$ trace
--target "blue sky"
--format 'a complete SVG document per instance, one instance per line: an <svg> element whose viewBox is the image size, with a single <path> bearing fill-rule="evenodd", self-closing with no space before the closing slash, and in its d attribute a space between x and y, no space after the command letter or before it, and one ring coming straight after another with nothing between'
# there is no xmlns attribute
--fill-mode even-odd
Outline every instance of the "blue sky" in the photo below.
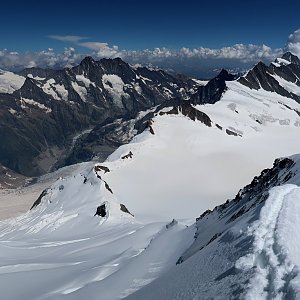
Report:
<svg viewBox="0 0 300 300"><path fill-rule="evenodd" d="M78 57L82 54L89 54L100 57L117 55L122 51L144 51L148 49L163 48L175 52L183 48L194 49L202 47L215 50L240 44L245 45L251 44L259 46L266 45L272 49L285 48L288 36L300 27L300 1L286 1L282 3L278 1L218 1L148 1L95 1L87 0L76 3L75 1L38 1L28 0L26 1L6 1L1 4L0 51L7 48L6 52L33 53L38 53L49 48L56 53L61 53L71 48ZM145 53L138 58L136 52L133 59L132 53L123 56L140 63L152 61L149 57L145 58ZM168 55L159 55L154 56L168 60ZM32 58L33 64L39 64L39 60ZM234 59L236 63L230 63L229 67L237 65L238 60ZM219 67L220 59L214 66ZM205 65L212 64L206 60ZM157 65L157 59L152 62ZM21 64L20 60L15 64Z"/></svg>

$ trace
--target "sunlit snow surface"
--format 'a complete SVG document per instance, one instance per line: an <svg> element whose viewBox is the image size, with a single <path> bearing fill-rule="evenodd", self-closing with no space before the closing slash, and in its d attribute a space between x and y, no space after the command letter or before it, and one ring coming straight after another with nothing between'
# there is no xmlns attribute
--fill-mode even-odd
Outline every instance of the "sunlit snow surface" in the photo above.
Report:
<svg viewBox="0 0 300 300"><path fill-rule="evenodd" d="M105 188L103 183L96 176L94 170L88 170L84 166L76 175L69 178L59 178L49 191L39 206L29 213L15 219L5 221L0 224L0 288L3 299L81 299L87 295L91 299L99 299L99 293L102 299L115 299L126 296L153 280L174 265L178 257L192 241L194 232L194 227L186 227L182 222L167 229L164 223L159 222L146 224L120 210L120 205L112 194ZM106 202L108 214L103 218L94 215L98 206ZM18 289L13 288L13 284L18 284Z"/></svg>
<svg viewBox="0 0 300 300"><path fill-rule="evenodd" d="M25 81L25 77L15 74L11 72L5 71L0 70L0 93L12 93L16 90L20 89L22 85L23 85Z"/></svg>
<svg viewBox="0 0 300 300"><path fill-rule="evenodd" d="M90 164L81 164L70 176L58 178L43 199L43 203L32 211L15 219L0 222L0 289L4 299L116 299L132 295L138 299L200 299L214 282L211 295L218 295L217 288L224 288L217 279L245 253L236 254L235 244L211 244L179 266L175 267L176 260L192 245L195 226L186 227L191 221L182 221L167 229L165 225L174 218L181 220L198 217L203 211L234 197L240 188L247 184L263 169L271 166L274 158L300 152L300 117L294 110L300 111L300 104L271 92L250 90L236 82L230 82L222 100L213 105L196 106L211 118L213 125L209 127L181 115L156 116L153 120L154 136L147 131L136 137L130 144L122 146L101 165L110 169L109 173L100 172L101 181ZM244 280L252 278L253 268L245 268L245 275L232 277L232 285ZM236 231L242 230L244 235L252 234L254 240L258 233L248 229L244 221L236 226ZM108 215L103 218L94 215L98 206L104 203L108 206ZM278 216L289 210L291 201L283 197L282 206L278 210ZM124 204L135 217L120 211L120 203ZM288 250L296 254L291 263L298 267L298 255L296 250ZM250 282L245 297L256 292ZM285 236L290 224L280 226L283 231L278 235ZM210 219L207 234L218 220ZM226 129L236 132L238 136L227 135ZM121 83L114 80L113 87L116 91ZM269 227L272 231L279 224L282 219ZM133 158L121 159L131 151ZM141 288L154 280L153 287ZM105 187L104 181L108 184L113 194ZM253 256L258 250L254 248ZM188 279L191 285L185 284ZM136 294L131 294L140 289Z"/></svg>
<svg viewBox="0 0 300 300"><path fill-rule="evenodd" d="M215 211L197 222L198 231L196 240L186 253L186 258L184 262L172 268L159 278L128 297L128 300L145 299L227 299L300 299L300 253L299 249L300 199L299 177L300 163L300 158L298 154L292 158L296 163L292 169L296 176L289 180L287 184L270 189L266 201L253 206L249 203L250 210L245 212L241 217L232 221L226 212L220 219L220 213Z"/></svg>

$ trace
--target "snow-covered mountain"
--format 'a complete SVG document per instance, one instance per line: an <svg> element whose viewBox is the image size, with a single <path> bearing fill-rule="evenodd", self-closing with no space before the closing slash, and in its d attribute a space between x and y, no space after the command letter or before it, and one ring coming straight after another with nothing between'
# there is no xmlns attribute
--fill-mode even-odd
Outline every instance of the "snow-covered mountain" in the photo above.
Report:
<svg viewBox="0 0 300 300"><path fill-rule="evenodd" d="M54 184L44 191L26 215L0 222L0 247L1 251L0 276L1 295L6 299L81 299L88 295L89 299L112 299L128 298L133 299L216 299L244 298L253 299L266 299L273 296L297 298L299 257L297 249L299 202L300 159L298 155L283 159L277 159L271 169L266 169L248 185L237 193L234 199L201 214L195 222L185 219L187 212L192 215L199 210L196 200L205 202L208 198L203 198L203 187L198 176L198 186L193 179L200 167L195 159L191 164L182 156L182 161L174 159L182 150L168 148L168 154L174 158L172 165L168 160L163 164L156 164L155 153L160 163L159 153L166 155L162 137L157 139L159 130L163 133L163 123L161 128L153 123L154 135L147 131L137 137L134 143L120 147L104 164L85 163L78 165L71 176L58 178ZM159 116L165 123L169 117L178 122L195 124L185 116ZM160 186L150 177L156 175L163 182ZM186 173L176 183L171 181L181 173ZM220 188L216 184L211 186L211 191ZM199 126L212 129L199 121ZM153 195L153 190L157 190L161 195ZM19 289L10 288L18 283ZM192 192L196 195L195 200L191 198ZM174 215L180 219L171 221ZM235 140L239 137L228 136ZM167 199L172 193L173 199Z"/></svg>
<svg viewBox="0 0 300 300"><path fill-rule="evenodd" d="M73 154L72 149L82 138L86 133L91 131L96 125L101 128L119 118L135 118L140 111L144 111L175 97L185 98L194 93L199 87L204 88L201 83L183 76L174 77L161 70L155 70L142 67L133 67L119 59L103 59L97 62L90 57L86 57L78 66L61 70L51 70L36 68L25 69L19 75L8 72L0 73L0 137L2 141L0 148L0 163L9 168L24 175L30 176L39 175L49 171L53 167L91 159L95 154L93 150L86 148L79 153ZM217 99L214 94L210 95L210 89L205 92L198 100L208 102L211 98ZM104 142L105 149L100 152L110 153L116 148ZM222 79L223 89L225 88L224 79ZM220 86L219 97L223 91Z"/></svg>
<svg viewBox="0 0 300 300"><path fill-rule="evenodd" d="M296 58L288 54L260 72L262 64L258 64L243 77L236 80L224 70L204 86L194 81L184 80L184 91L173 87L178 95L159 102L150 102L134 112L127 111L122 115L115 114L86 132L73 140L73 152L90 148L102 151L107 147L117 149L103 162L88 162L75 165L48 177L49 185L34 202L30 211L21 216L0 222L0 293L6 299L101 299L228 299L236 298L255 299L297 299L299 287L298 270L300 266L297 244L297 226L300 213L299 200L300 161L299 154L300 106L297 98L298 78ZM96 64L96 70L108 64L116 74L101 73L102 87L108 93L125 93L125 84L121 89L115 75L125 79L119 71L121 60L105 60L96 62L86 59L85 73ZM31 70L31 76L39 79L27 78L23 86L8 97L16 97L31 92L31 96L45 88L46 80L42 71ZM52 99L42 104L54 111L54 103L69 103L70 99L54 99L52 94ZM76 68L63 70L77 78ZM78 81L91 80L95 70ZM24 112L35 115L28 102ZM159 93L161 85L158 80L153 93ZM85 102L87 106L97 104L87 97ZM166 77L160 70L151 75ZM294 72L288 79L280 73ZM29 83L33 85L31 90L23 87ZM124 69L136 70L124 63ZM50 70L45 76L55 76ZM134 75L150 79L149 75ZM114 77L114 83L105 81ZM93 90L93 84L89 84L88 89ZM16 119L24 119L15 113ZM19 289L11 288L18 284ZM264 169L260 176L254 177Z"/></svg>
<svg viewBox="0 0 300 300"><path fill-rule="evenodd" d="M48 172L54 168L89 160L95 156L104 159L118 147L131 140L136 133L140 133L144 128L140 122L136 123L140 113L159 105L172 107L172 100L181 101L189 99L190 103L194 105L209 103L213 104L221 99L225 90L231 87L224 81L233 81L235 77L222 70L218 76L207 83L181 76L172 76L161 70L131 66L119 59L103 59L97 62L90 57L86 57L78 66L61 70L54 70L35 68L26 69L18 74L7 72L0 72L0 137L4 146L0 146L0 163L18 173L28 176L40 175ZM286 53L268 66L260 63L238 80L244 87L247 94L247 87L253 90L263 89L300 102L299 93L300 62L298 58L290 53ZM133 122L135 126L132 131Z"/></svg>

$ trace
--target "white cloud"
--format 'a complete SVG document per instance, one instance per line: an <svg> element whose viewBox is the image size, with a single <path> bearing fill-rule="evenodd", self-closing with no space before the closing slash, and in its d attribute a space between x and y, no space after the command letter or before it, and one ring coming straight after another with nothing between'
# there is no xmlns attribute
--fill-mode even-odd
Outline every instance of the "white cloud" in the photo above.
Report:
<svg viewBox="0 0 300 300"><path fill-rule="evenodd" d="M32 60L28 62L30 63L26 64L28 65L24 67L28 68L32 68L37 66L36 62Z"/></svg>
<svg viewBox="0 0 300 300"><path fill-rule="evenodd" d="M125 51L119 51L119 50L118 46L114 46L110 47L107 43L99 42L86 42L78 44L81 46L92 50L97 51L93 54L98 58L105 58L103 57L109 58L124 57L124 55Z"/></svg>
<svg viewBox="0 0 300 300"><path fill-rule="evenodd" d="M179 50L172 50L165 48L156 48L153 50L144 50L140 52L131 53L127 53L130 57L132 53L134 57L135 56L142 56L150 60L174 58L185 59L190 59L194 58L203 59L213 59L217 60L219 59L238 60L244 63L255 62L258 60L271 60L277 57L282 54L282 49L273 49L265 45L255 45L251 44L247 45L241 44L237 44L230 47L225 47L218 49L206 48L202 47L198 48L188 48L184 47Z"/></svg>
<svg viewBox="0 0 300 300"><path fill-rule="evenodd" d="M40 67L57 68L75 65L84 57L84 55L76 52L74 48L70 47L71 48L65 48L62 53L58 53L50 48L46 50L38 52L12 53L5 49L0 50L0 69L19 70L25 68L38 66Z"/></svg>
<svg viewBox="0 0 300 300"><path fill-rule="evenodd" d="M81 41L82 40L88 39L88 37L79 36L73 35L63 35L65 36L59 35L49 35L48 38L64 42L77 43Z"/></svg>
<svg viewBox="0 0 300 300"><path fill-rule="evenodd" d="M81 43L78 45L94 50L100 50L105 48L109 46L108 45L107 43L97 42L83 42L85 43Z"/></svg>
<svg viewBox="0 0 300 300"><path fill-rule="evenodd" d="M133 64L141 64L145 65L149 64L167 69L172 69L178 72L190 74L196 74L200 71L217 69L222 67L230 69L246 69L261 60L267 63L282 55L283 52L288 50L300 56L300 29L299 29L289 36L287 44L284 48L275 49L265 45L243 44L236 44L232 46L217 48L207 48L203 47L193 48L183 47L180 49L159 48L139 50L127 50L121 49L117 46L112 46L107 43L98 41L83 41L87 37L69 35L65 36L49 36L50 38L66 42L74 43L74 47L65 48L63 52L57 52L50 48L40 52L29 52L23 53L11 52L6 49L0 50L0 68L14 70L35 66L53 68L69 67L77 64L87 55L93 56L95 59L120 57L126 61ZM84 47L90 50L88 53L80 53L74 48L77 46Z"/></svg>
<svg viewBox="0 0 300 300"><path fill-rule="evenodd" d="M286 49L287 50L291 52L299 57L300 57L300 29L299 29L290 34L287 42Z"/></svg>

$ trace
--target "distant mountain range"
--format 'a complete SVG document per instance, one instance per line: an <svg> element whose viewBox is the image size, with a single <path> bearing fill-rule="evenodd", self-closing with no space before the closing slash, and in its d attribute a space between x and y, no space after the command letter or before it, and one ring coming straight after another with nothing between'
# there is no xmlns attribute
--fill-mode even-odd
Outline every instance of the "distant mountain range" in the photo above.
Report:
<svg viewBox="0 0 300 300"><path fill-rule="evenodd" d="M202 83L184 76L172 76L161 70L150 69L142 67L134 68L119 59L103 59L97 62L90 57L86 57L77 67L57 71L37 68L26 69L18 74L3 71L0 76L0 110L1 114L0 127L0 137L2 141L0 148L0 163L5 166L17 172L27 176L37 176L49 171L54 167L90 159L95 155L105 157L121 144L130 140L133 135L110 137L111 133L106 131L112 123L121 118L130 120L138 117L139 113L163 103L173 98L182 99L194 99L194 103L203 103L215 101L220 97L225 86L226 73L219 84L218 78L204 88ZM99 135L99 131L106 130L105 137L81 145L80 140L92 130L87 140L91 141L91 135Z"/></svg>
<svg viewBox="0 0 300 300"><path fill-rule="evenodd" d="M143 131L147 125L145 117L146 111L158 106L171 107L183 101L187 101L192 105L218 102L227 88L225 81L236 79L224 70L216 77L207 83L183 76L172 76L161 70L138 67L133 67L119 59L103 59L98 62L87 56L78 66L59 70L32 68L26 69L18 74L3 71L0 75L0 137L2 142L0 148L0 165L26 176L37 176L61 166L89 160L96 156L99 159L104 159L117 147L130 141L136 133ZM260 62L244 76L239 78L238 82L252 89L264 89L300 102L299 82L300 74L300 65L299 58L288 52L268 66Z"/></svg>

